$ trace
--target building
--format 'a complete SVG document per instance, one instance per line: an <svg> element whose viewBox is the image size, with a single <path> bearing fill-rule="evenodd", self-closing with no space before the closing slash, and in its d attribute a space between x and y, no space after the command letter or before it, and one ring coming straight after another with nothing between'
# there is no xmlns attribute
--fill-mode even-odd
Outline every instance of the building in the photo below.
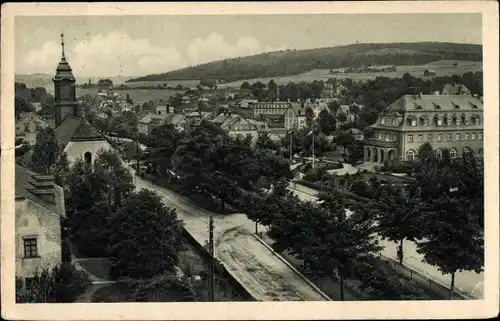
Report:
<svg viewBox="0 0 500 321"><path fill-rule="evenodd" d="M441 94L444 95L471 95L470 91L466 86L462 84L458 84L454 83L455 84L446 84L443 89Z"/></svg>
<svg viewBox="0 0 500 321"><path fill-rule="evenodd" d="M167 123L173 125L176 129L181 131L185 129L185 126L187 121L185 115L181 114L169 114L165 121Z"/></svg>
<svg viewBox="0 0 500 321"><path fill-rule="evenodd" d="M163 115L168 113L169 111L168 106L157 106L156 109L156 114L159 115Z"/></svg>
<svg viewBox="0 0 500 321"><path fill-rule="evenodd" d="M61 233L61 218L65 216L64 196L62 188L54 183L54 177L38 175L19 165L15 165L15 229L16 277L24 281L24 284L29 284L36 272L40 272L44 269L51 269L60 263L62 258Z"/></svg>
<svg viewBox="0 0 500 321"><path fill-rule="evenodd" d="M252 148L255 147L258 137L259 132L257 128L258 124L246 119L241 116L237 114L232 114L227 112L225 113L221 113L214 118L209 121L219 126L223 130L227 132L230 137L242 139L242 140L249 136L251 137L251 144ZM263 122L261 125L264 126Z"/></svg>
<svg viewBox="0 0 500 321"><path fill-rule="evenodd" d="M71 163L78 159L83 159L86 163L93 164L96 158L97 153L103 150L113 150L113 147L106 137L87 121L81 114L79 108L79 104L76 100L76 89L75 84L76 80L72 73L72 69L66 59L64 49L64 40L62 34L62 56L57 68L55 77L53 77L55 97L55 133L61 150L67 154L68 160ZM31 163L32 149L22 157L22 163L29 167ZM135 176L135 171L131 168L122 160L123 165L130 169L133 179Z"/></svg>
<svg viewBox="0 0 500 321"><path fill-rule="evenodd" d="M167 114L147 114L142 118L138 121L137 128L138 132L142 134L147 135L151 134L152 130L155 128L160 126L165 123L169 115Z"/></svg>
<svg viewBox="0 0 500 321"><path fill-rule="evenodd" d="M424 74L425 77L432 77L436 76L436 71L433 69L425 69Z"/></svg>
<svg viewBox="0 0 500 321"><path fill-rule="evenodd" d="M290 103L289 107L285 114L285 124L284 128L289 129L293 129L297 130L306 127L306 108L303 104L299 103Z"/></svg>
<svg viewBox="0 0 500 321"><path fill-rule="evenodd" d="M335 115L335 119L337 120L336 125L338 129L341 125L348 124L353 122L357 119L356 118L355 114L351 111L351 106L349 105L340 105ZM341 120L341 115L345 116L345 120Z"/></svg>
<svg viewBox="0 0 500 321"><path fill-rule="evenodd" d="M16 131L16 137L22 137L28 143L33 145L36 141L36 135L40 130L49 126L49 124L33 112L31 112L22 115L15 125Z"/></svg>
<svg viewBox="0 0 500 321"><path fill-rule="evenodd" d="M449 149L452 158L459 157L472 151L481 156L483 152L483 103L478 99L469 95L431 95L415 94L413 95L405 95L389 106L379 116L376 123L369 128L372 133L369 138L365 135L365 148L364 157L366 161L382 163L386 159L414 160L421 145L427 142L431 143L438 156L442 154L442 149Z"/></svg>
<svg viewBox="0 0 500 321"><path fill-rule="evenodd" d="M336 89L334 84L326 83L325 82L323 89L321 93L321 97L324 98L333 98L335 95L335 89Z"/></svg>
<svg viewBox="0 0 500 321"><path fill-rule="evenodd" d="M346 131L346 132L350 134L355 138L353 139L360 141L364 140L364 132L357 128L351 128Z"/></svg>

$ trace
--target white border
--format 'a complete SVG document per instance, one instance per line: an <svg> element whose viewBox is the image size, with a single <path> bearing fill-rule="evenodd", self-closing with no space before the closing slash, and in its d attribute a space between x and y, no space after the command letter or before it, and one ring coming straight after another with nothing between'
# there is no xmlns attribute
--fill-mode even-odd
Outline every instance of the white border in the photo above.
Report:
<svg viewBox="0 0 500 321"><path fill-rule="evenodd" d="M237 320L247 319L265 320L278 319L336 319L429 318L475 318L496 316L499 308L499 220L498 147L499 103L498 90L499 86L498 59L498 4L493 1L422 1L400 2L387 1L383 2L333 2L213 3L12 3L2 5L1 24L1 148L1 241L2 295L1 299L2 317L6 319L55 320L75 320L90 319L113 320ZM472 301L364 302L310 302L188 303L51 304L15 304L14 295L14 256L14 121L13 109L14 95L14 15L154 15L266 14L413 13L461 13L482 13L483 26L485 131L484 140L486 201L485 208L485 272L484 291L485 299Z"/></svg>

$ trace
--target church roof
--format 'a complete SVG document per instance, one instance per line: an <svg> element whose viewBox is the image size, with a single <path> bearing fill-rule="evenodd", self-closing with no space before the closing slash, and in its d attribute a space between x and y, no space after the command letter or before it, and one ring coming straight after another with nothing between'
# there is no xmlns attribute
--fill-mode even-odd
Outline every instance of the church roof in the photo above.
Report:
<svg viewBox="0 0 500 321"><path fill-rule="evenodd" d="M62 56L56 70L56 74L53 80L55 81L59 81L64 79L67 80L75 81L76 80L72 72L72 68L71 67L64 56Z"/></svg>
<svg viewBox="0 0 500 321"><path fill-rule="evenodd" d="M55 129L55 133L58 140L61 145L65 147L70 141L85 141L102 140L106 140L104 136L94 127L87 121L83 119L71 115L67 115L60 125Z"/></svg>

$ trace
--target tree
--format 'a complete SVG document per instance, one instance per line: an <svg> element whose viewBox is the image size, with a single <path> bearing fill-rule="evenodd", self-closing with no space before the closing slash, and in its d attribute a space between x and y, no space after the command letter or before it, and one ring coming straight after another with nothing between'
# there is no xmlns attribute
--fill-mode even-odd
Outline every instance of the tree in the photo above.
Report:
<svg viewBox="0 0 500 321"><path fill-rule="evenodd" d="M241 84L240 89L241 90L249 90L250 88L250 84L246 81L245 81Z"/></svg>
<svg viewBox="0 0 500 321"><path fill-rule="evenodd" d="M318 118L318 126L320 131L324 134L328 136L329 135L334 131L336 127L335 125L336 121L332 114L326 110L323 110L319 113Z"/></svg>
<svg viewBox="0 0 500 321"><path fill-rule="evenodd" d="M484 244L483 235L484 227L482 226L480 216L484 215L483 209L469 199L463 197L457 198L444 194L440 197L426 202L425 207L422 212L422 220L429 223L424 227L423 240L417 243L417 252L423 255L424 262L437 267L443 274L451 274L450 299L452 299L455 285L455 272L464 270L469 271L481 272L484 264Z"/></svg>
<svg viewBox="0 0 500 321"><path fill-rule="evenodd" d="M110 239L110 252L112 261L111 274L113 278L129 277L134 278L149 278L169 272L173 272L178 261L177 253L182 245L181 231L182 223L177 217L176 211L165 206L158 195L148 190L143 190L131 196L126 201L123 207L118 210L111 220L114 229Z"/></svg>
<svg viewBox="0 0 500 321"><path fill-rule="evenodd" d="M51 173L53 169L56 164L59 157L60 149L55 133L53 129L48 127L39 131L37 135L36 142L33 148L33 154L31 159L32 165L33 170L38 173L47 175Z"/></svg>
<svg viewBox="0 0 500 321"><path fill-rule="evenodd" d="M404 253L403 250L403 241L406 239L412 241L420 238L422 229L421 223L422 219L420 213L422 202L420 198L420 192L418 188L410 189L403 187L398 187L394 193L383 192L371 207L375 210L375 215L378 221L377 231L381 237L400 244L398 252L399 263L403 264Z"/></svg>
<svg viewBox="0 0 500 321"><path fill-rule="evenodd" d="M135 104L134 103L129 94L127 92L126 97L126 102L131 105Z"/></svg>
<svg viewBox="0 0 500 321"><path fill-rule="evenodd" d="M256 148L261 149L266 149L274 151L278 151L279 146L276 142L271 139L268 133L260 133L258 137L256 144Z"/></svg>
<svg viewBox="0 0 500 321"><path fill-rule="evenodd" d="M85 290L91 286L91 282L86 273L78 270L70 263L63 263L56 266L51 270L45 268L40 272L36 272L31 283L25 287L21 287L21 282L16 282L16 303L67 303L74 302Z"/></svg>
<svg viewBox="0 0 500 321"><path fill-rule="evenodd" d="M139 147L138 143L131 141L127 142L125 142L123 146L123 153L125 157L123 158L130 160L139 160L142 158L143 154L142 149Z"/></svg>
<svg viewBox="0 0 500 321"><path fill-rule="evenodd" d="M15 97L15 118L17 121L22 113L35 112L35 109L32 104L28 103L26 99L16 96Z"/></svg>
<svg viewBox="0 0 500 321"><path fill-rule="evenodd" d="M272 102L277 101L275 100L279 99L277 89L278 91L278 85L273 81L275 80L271 79L268 84L267 89L267 93L268 99Z"/></svg>
<svg viewBox="0 0 500 321"><path fill-rule="evenodd" d="M344 153L346 153L346 151L347 147L353 144L355 140L355 139L352 134L351 134L348 132L340 132L335 138L335 143L338 145L343 146L344 150Z"/></svg>
<svg viewBox="0 0 500 321"><path fill-rule="evenodd" d="M67 156L66 152L65 152L60 153L60 154L54 169L55 183L61 186L64 186L64 182L65 182L70 172L70 165Z"/></svg>
<svg viewBox="0 0 500 321"><path fill-rule="evenodd" d="M311 107L308 106L305 111L306 123L307 127L312 127L313 123L315 119L314 111L313 111Z"/></svg>

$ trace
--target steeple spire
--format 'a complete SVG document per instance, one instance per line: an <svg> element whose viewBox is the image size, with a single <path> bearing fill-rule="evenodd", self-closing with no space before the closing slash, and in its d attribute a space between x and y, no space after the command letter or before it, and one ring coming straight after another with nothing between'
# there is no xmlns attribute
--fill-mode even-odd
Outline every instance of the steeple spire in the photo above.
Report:
<svg viewBox="0 0 500 321"><path fill-rule="evenodd" d="M62 58L65 58L64 43L64 33L62 32L60 36L61 36L61 40L62 54Z"/></svg>

